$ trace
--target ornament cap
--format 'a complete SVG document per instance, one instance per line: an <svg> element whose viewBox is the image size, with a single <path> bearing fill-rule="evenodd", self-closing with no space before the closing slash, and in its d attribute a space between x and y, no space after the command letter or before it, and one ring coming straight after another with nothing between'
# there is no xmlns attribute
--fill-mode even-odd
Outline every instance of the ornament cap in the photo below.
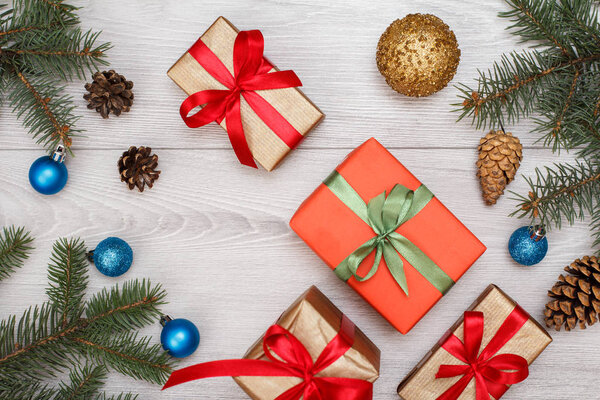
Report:
<svg viewBox="0 0 600 400"><path fill-rule="evenodd" d="M53 161L60 163L64 162L66 157L66 153L65 146L61 144L62 145L58 145L56 149L53 153L51 157Z"/></svg>
<svg viewBox="0 0 600 400"><path fill-rule="evenodd" d="M543 239L546 235L546 231L544 225L536 225L532 227L530 227L530 238L537 242Z"/></svg>
<svg viewBox="0 0 600 400"><path fill-rule="evenodd" d="M162 315L160 319L160 324L164 327L167 323L171 321L173 319L170 316L166 315Z"/></svg>
<svg viewBox="0 0 600 400"><path fill-rule="evenodd" d="M94 250L90 250L90 251L86 253L86 256L89 261L93 263L94 261Z"/></svg>

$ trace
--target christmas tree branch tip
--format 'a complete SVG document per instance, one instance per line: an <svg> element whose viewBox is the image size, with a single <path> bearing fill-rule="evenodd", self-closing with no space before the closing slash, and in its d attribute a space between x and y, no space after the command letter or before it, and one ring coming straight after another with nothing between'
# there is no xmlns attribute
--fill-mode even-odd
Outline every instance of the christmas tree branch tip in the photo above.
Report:
<svg viewBox="0 0 600 400"><path fill-rule="evenodd" d="M22 267L24 262L29 256L30 252L34 249L31 245L33 239L29 232L23 227L18 227L12 226L10 227L4 227L1 235L0 233L0 281L8 277L18 268Z"/></svg>

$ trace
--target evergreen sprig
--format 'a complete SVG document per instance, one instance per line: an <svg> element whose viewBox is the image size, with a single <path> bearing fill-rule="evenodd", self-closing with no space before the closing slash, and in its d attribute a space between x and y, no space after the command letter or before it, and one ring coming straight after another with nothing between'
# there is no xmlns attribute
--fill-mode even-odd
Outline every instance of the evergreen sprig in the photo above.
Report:
<svg viewBox="0 0 600 400"><path fill-rule="evenodd" d="M84 399L129 400L136 398L133 394L125 393L113 396L98 393L109 369L134 378L160 384L165 382L174 364L173 359L148 337L138 335L137 330L157 321L160 314L158 307L163 304L166 293L159 285L153 285L148 281L133 280L108 290L104 289L85 302L84 298L88 280L85 244L79 239L59 239L54 245L48 269L49 285L47 289L49 300L41 305L28 308L21 317L12 316L0 322L0 399ZM55 386L49 385L47 379L65 372L69 372L69 380Z"/></svg>
<svg viewBox="0 0 600 400"><path fill-rule="evenodd" d="M84 77L87 71L94 72L101 65L106 65L105 53L110 47L109 43L97 44L99 33L90 30L84 31L78 26L79 22L76 12L77 8L60 0L13 0L13 8L7 9L5 5L0 5L0 96L7 97L18 116L24 120L24 125L38 142L51 152L61 143L70 151L73 137L82 132L74 126L78 118L73 114L74 104L71 97L64 94L62 81Z"/></svg>
<svg viewBox="0 0 600 400"><path fill-rule="evenodd" d="M6 278L15 271L15 269L22 267L23 263L29 256L29 254L33 248L30 244L33 240L29 232L25 231L25 227L18 227L12 226L10 227L4 227L1 235L0 233L0 281Z"/></svg>
<svg viewBox="0 0 600 400"><path fill-rule="evenodd" d="M47 290L47 294L51 303L60 315L60 325L64 328L69 324L78 320L83 311L83 299L88 282L87 269L88 263L86 259L84 242L80 240L74 240L60 239L54 244L53 251L48 268L48 274L49 286Z"/></svg>
<svg viewBox="0 0 600 400"><path fill-rule="evenodd" d="M577 162L575 165L555 164L553 168L547 167L543 170L536 169L536 178L525 178L531 188L527 196L518 196L519 202L519 208L512 215L528 216L534 219L539 219L544 225L554 225L559 228L565 219L570 225L579 219L584 219L586 214L594 214L598 201L597 195L600 191L600 165L586 160Z"/></svg>
<svg viewBox="0 0 600 400"><path fill-rule="evenodd" d="M526 179L531 189L527 195L518 195L518 210L511 215L539 220L547 226L561 227L563 219L571 224L577 219L591 218L591 226L597 240L594 245L600 245L600 185L598 181L600 146L600 28L597 4L592 0L506 0L511 9L499 15L513 22L509 29L524 42L531 43L533 48L522 52L513 52L505 55L488 70L479 73L477 86L460 85L459 119L470 118L477 128L495 127L517 122L522 118L533 116L536 124L533 133L539 136L539 141L556 151L574 149L580 158L575 164L557 164L542 171L537 169L534 178Z"/></svg>

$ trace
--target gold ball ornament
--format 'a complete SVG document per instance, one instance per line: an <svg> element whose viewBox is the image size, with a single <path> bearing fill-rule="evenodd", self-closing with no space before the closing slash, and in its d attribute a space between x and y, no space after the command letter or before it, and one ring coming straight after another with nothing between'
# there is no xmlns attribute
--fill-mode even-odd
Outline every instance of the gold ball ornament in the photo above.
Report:
<svg viewBox="0 0 600 400"><path fill-rule="evenodd" d="M385 78L388 85L398 92L408 96L421 97L430 95L442 89L451 81L455 74L459 63L461 53L455 35L442 20L432 14L410 14L402 19L398 19L391 24L382 35L378 44L376 58L378 69Z"/></svg>

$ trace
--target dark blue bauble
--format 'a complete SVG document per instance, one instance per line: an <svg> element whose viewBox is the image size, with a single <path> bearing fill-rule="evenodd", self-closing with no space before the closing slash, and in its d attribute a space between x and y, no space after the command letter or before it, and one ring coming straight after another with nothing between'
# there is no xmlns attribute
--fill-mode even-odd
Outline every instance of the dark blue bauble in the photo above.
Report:
<svg viewBox="0 0 600 400"><path fill-rule="evenodd" d="M66 167L63 162L55 161L49 156L43 156L34 161L29 170L29 180L32 187L38 192L45 195L51 195L56 193L63 189L67 182L68 176L68 172Z"/></svg>
<svg viewBox="0 0 600 400"><path fill-rule="evenodd" d="M539 263L546 255L548 248L548 242L542 229L536 227L524 226L515 231L511 236L508 243L508 247L510 254L515 261L522 265L529 266Z"/></svg>
<svg viewBox="0 0 600 400"><path fill-rule="evenodd" d="M161 323L163 327L161 334L161 343L164 349L172 356L178 358L183 358L193 354L199 345L200 339L200 335L198 329L191 321L182 318L172 319L166 315L161 318Z"/></svg>
<svg viewBox="0 0 600 400"><path fill-rule="evenodd" d="M100 242L96 248L92 253L93 262L98 270L103 274L107 276L114 277L120 276L129 270L133 260L133 252L128 243L121 239L116 237L109 237Z"/></svg>

